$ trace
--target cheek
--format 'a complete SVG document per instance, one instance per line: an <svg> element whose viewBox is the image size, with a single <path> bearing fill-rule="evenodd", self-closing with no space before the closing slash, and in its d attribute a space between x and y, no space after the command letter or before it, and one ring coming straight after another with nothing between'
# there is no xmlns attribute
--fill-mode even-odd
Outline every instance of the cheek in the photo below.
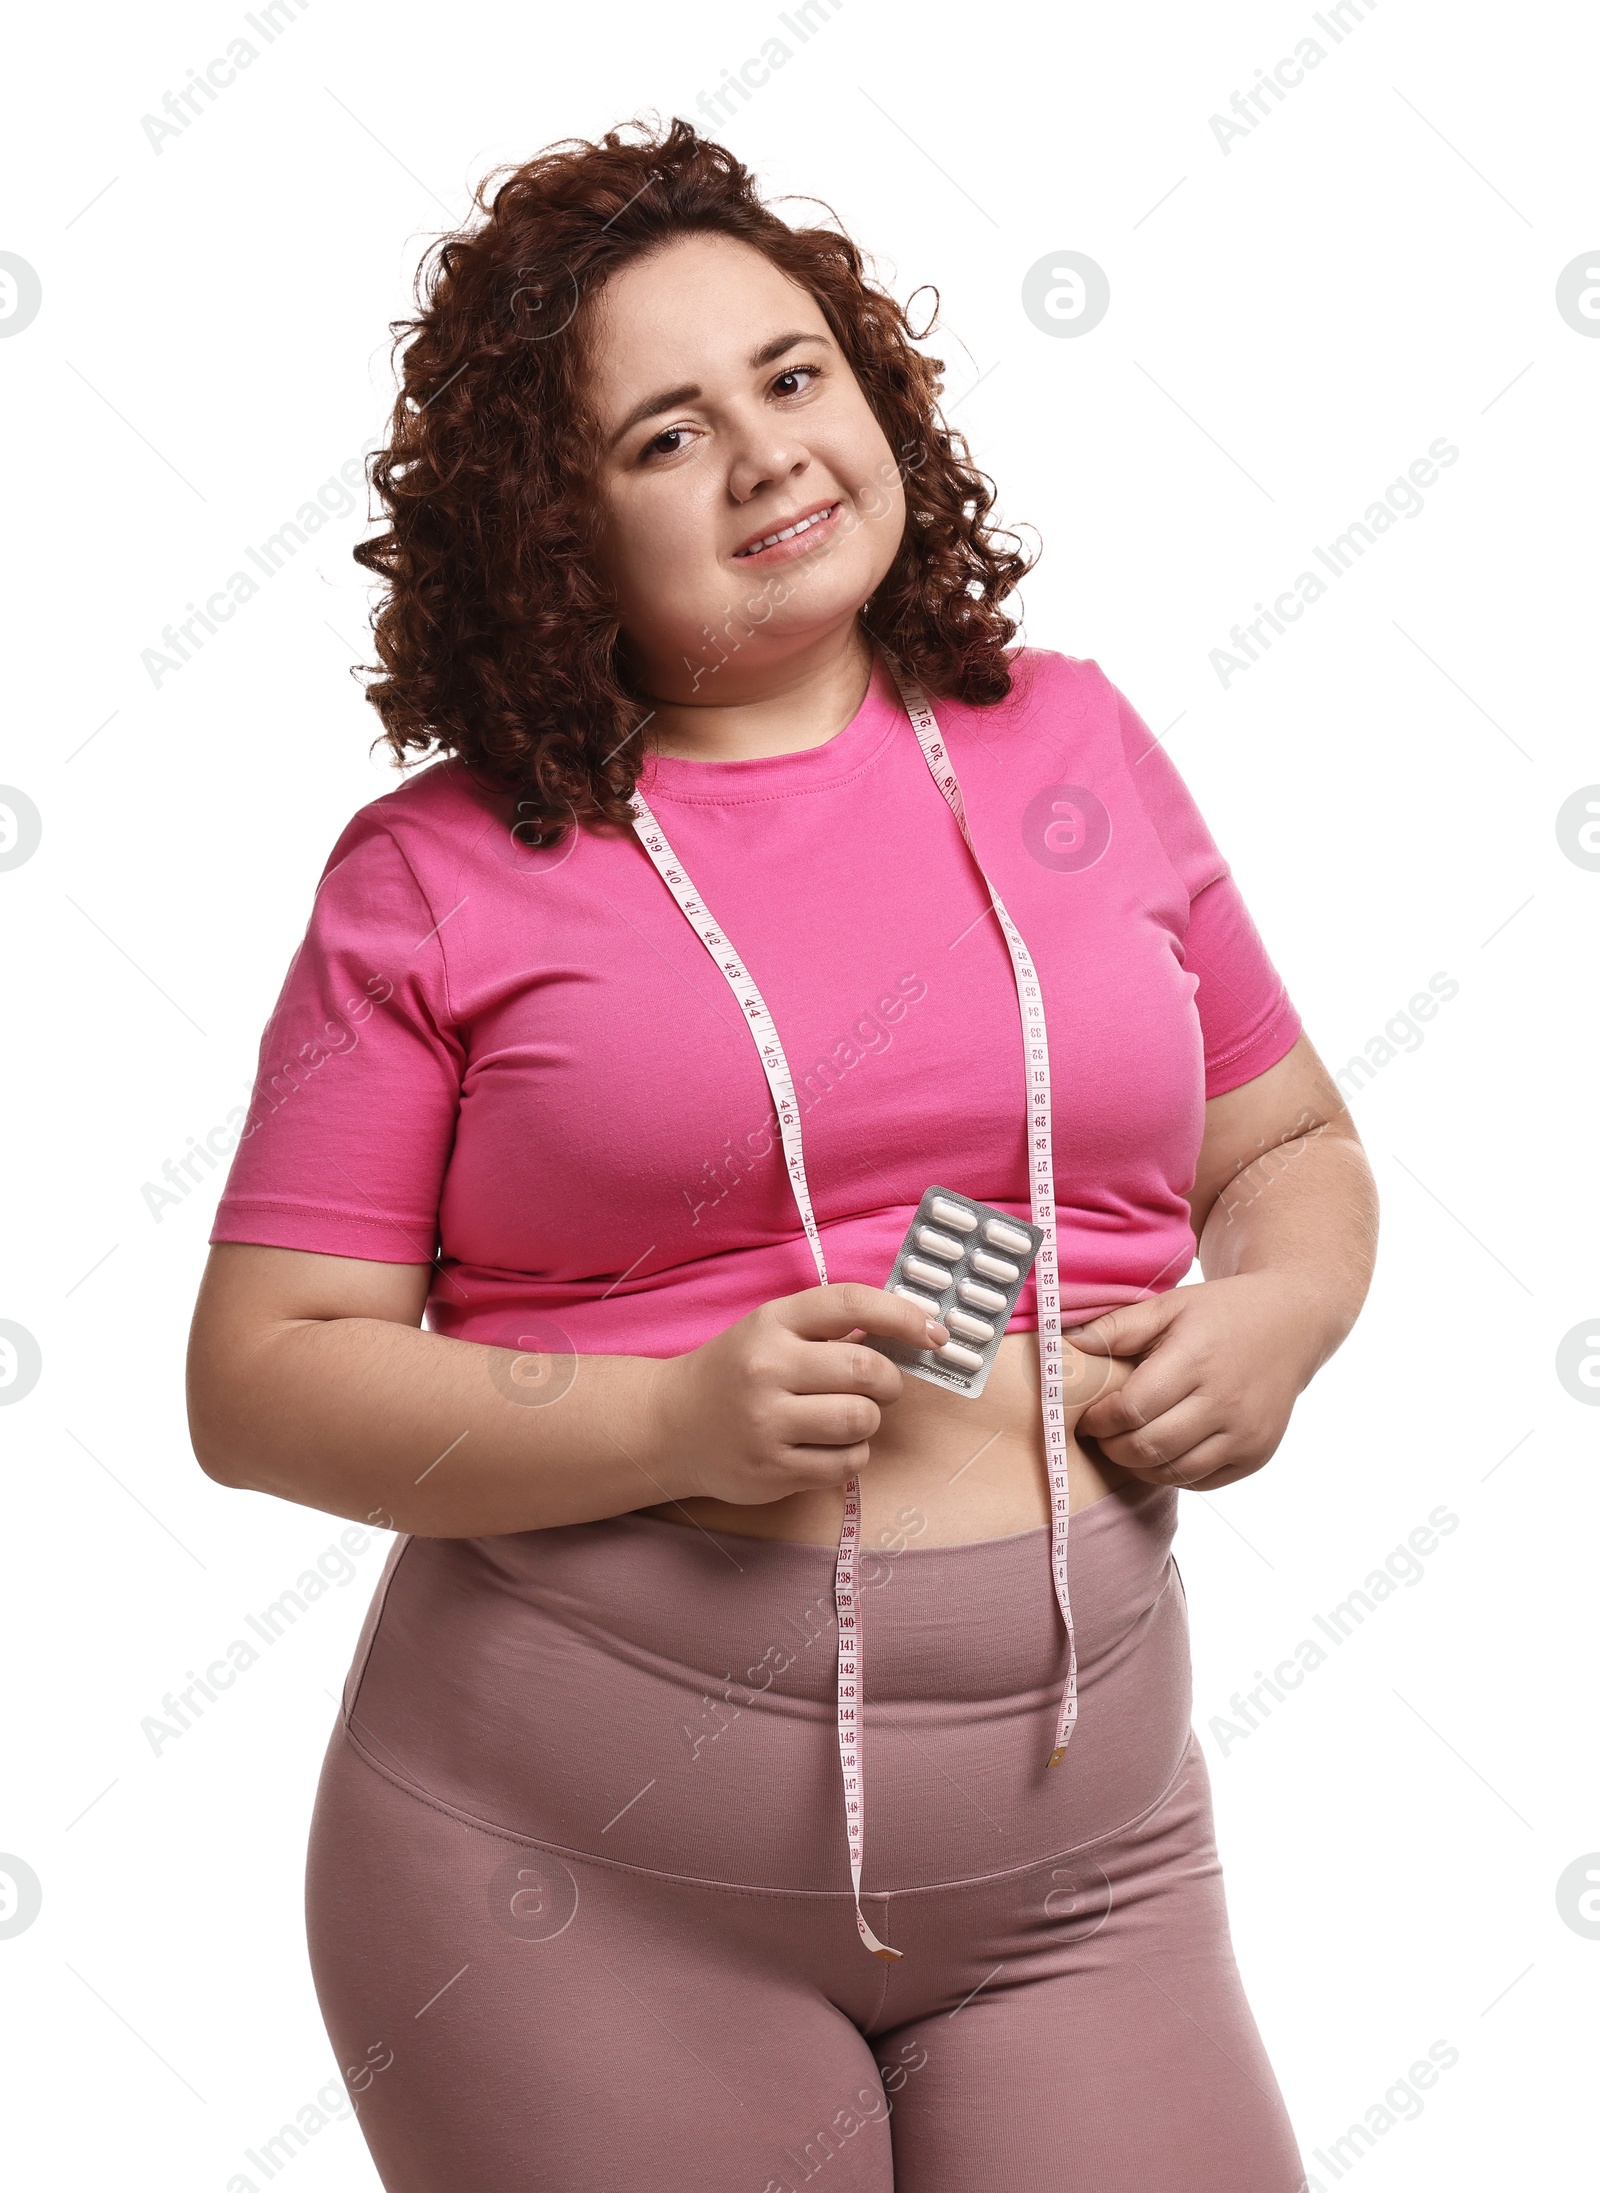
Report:
<svg viewBox="0 0 1600 2193"><path fill-rule="evenodd" d="M712 559L710 521L694 484L682 476L671 481L653 482L649 494L622 492L609 502L602 562L621 603L635 606L662 605L694 595L703 588L706 566Z"/></svg>
<svg viewBox="0 0 1600 2193"><path fill-rule="evenodd" d="M853 452L854 461L846 471L859 516L857 551L861 562L880 578L893 563L908 522L904 483L890 448L873 421L871 437Z"/></svg>
<svg viewBox="0 0 1600 2193"><path fill-rule="evenodd" d="M889 460L862 475L852 488L857 509L858 553L885 572L893 560L906 526L906 506L903 488Z"/></svg>

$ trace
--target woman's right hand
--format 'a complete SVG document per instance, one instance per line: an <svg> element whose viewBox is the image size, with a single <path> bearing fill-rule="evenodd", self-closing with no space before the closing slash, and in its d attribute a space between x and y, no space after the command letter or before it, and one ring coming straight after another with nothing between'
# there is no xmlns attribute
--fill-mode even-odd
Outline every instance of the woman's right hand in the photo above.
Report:
<svg viewBox="0 0 1600 2193"><path fill-rule="evenodd" d="M898 1340L914 1351L944 1344L948 1331L904 1297L863 1283L824 1284L767 1302L691 1352L662 1360L650 1388L650 1441L660 1475L684 1497L706 1496L737 1504L765 1504L798 1492L838 1487L866 1465L883 1410L901 1396L906 1376L888 1357L851 1336L866 1333Z"/></svg>

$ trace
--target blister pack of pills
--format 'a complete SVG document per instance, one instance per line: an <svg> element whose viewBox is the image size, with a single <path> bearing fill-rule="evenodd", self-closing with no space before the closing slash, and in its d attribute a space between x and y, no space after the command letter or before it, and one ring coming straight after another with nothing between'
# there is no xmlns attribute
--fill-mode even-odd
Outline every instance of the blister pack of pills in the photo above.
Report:
<svg viewBox="0 0 1600 2193"><path fill-rule="evenodd" d="M915 1350L891 1338L867 1335L865 1341L907 1372L970 1398L980 1394L1044 1235L1040 1227L944 1187L927 1188L885 1285L941 1321L951 1336L943 1347Z"/></svg>

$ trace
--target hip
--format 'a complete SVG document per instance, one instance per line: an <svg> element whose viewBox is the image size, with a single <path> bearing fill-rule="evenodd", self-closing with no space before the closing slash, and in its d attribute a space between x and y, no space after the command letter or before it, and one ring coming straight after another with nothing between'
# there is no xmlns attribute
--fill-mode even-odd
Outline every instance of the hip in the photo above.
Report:
<svg viewBox="0 0 1600 2193"><path fill-rule="evenodd" d="M681 1879L759 1890L836 1894L847 1881L834 1720L837 1643L832 1546L714 1532L635 1513L587 1524L489 1539L404 1539L394 1547L358 1644L342 1708L349 1739L390 1779L465 1821L571 1853ZM1178 1769L1188 1743L1191 1700L1186 1604L1171 1547L1178 1506L1173 1488L1138 1486L1111 1493L1073 1516L1067 1545L1078 1651L1079 1721L1061 1766L1045 1770L1068 1645L1052 1592L1048 1527L968 1543L867 1549L861 1559L862 1762L872 1821L867 1885L881 1891L982 1878L1060 1854L1114 1831L1153 1803Z"/></svg>

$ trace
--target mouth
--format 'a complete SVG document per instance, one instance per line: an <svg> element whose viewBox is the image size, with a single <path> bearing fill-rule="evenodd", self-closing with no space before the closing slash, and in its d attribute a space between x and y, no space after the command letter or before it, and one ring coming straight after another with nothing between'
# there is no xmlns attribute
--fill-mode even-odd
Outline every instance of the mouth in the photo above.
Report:
<svg viewBox="0 0 1600 2193"><path fill-rule="evenodd" d="M816 503L783 523L751 537L732 553L736 560L772 563L810 552L836 525L843 506L842 497Z"/></svg>

